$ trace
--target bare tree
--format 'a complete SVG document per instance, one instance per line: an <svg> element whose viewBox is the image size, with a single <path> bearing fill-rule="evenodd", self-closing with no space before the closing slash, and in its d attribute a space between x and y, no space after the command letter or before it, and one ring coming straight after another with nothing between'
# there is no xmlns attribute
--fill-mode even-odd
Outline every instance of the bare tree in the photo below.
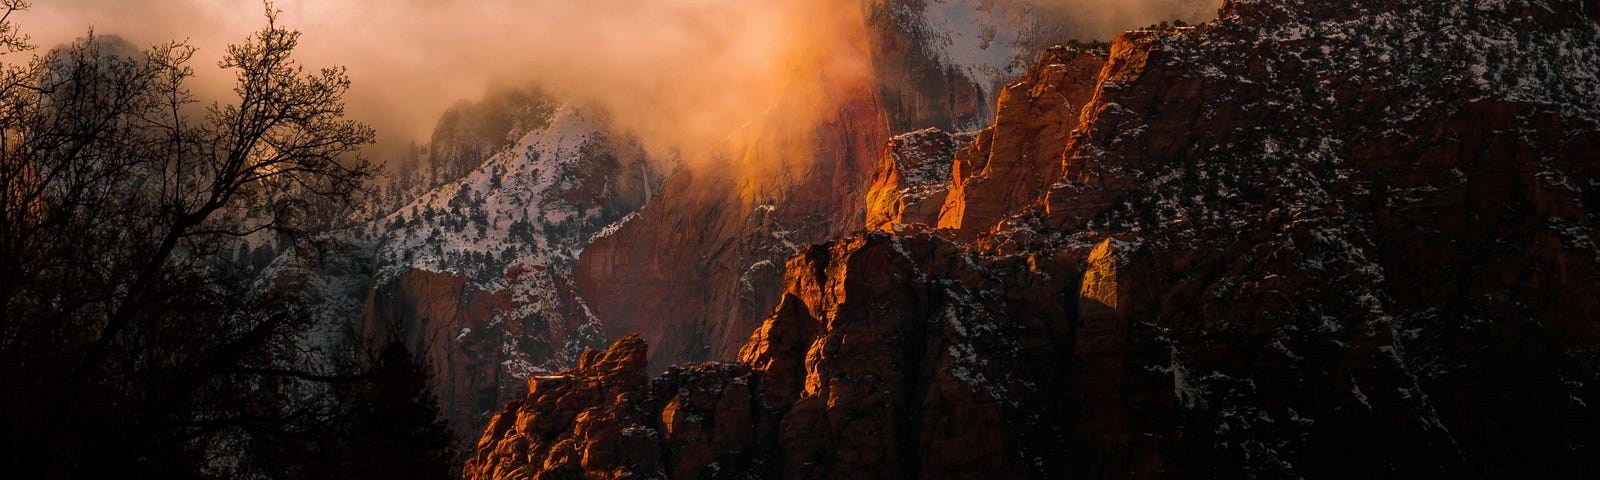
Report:
<svg viewBox="0 0 1600 480"><path fill-rule="evenodd" d="M357 153L375 137L370 127L344 117L343 96L351 84L341 67L307 71L292 59L300 35L279 25L276 11L268 4L265 28L229 49L219 65L236 72L235 102L200 105L187 87L195 49L179 42L138 50L115 38L93 34L23 63L10 63L32 47L10 21L11 13L28 7L22 0L0 0L0 158L0 358L0 381L12 394L0 395L0 429L8 456L21 459L23 476L78 476L99 469L121 473L221 472L247 464L237 456L251 443L309 435L339 412L315 387L360 377L306 366L296 339L309 322L268 289L252 288L254 270L231 260L243 239L269 232L291 235L315 227L320 209L348 204L377 169Z"/></svg>
<svg viewBox="0 0 1600 480"><path fill-rule="evenodd" d="M25 0L0 0L0 55L29 50L33 48L27 36L22 34L10 20L11 14L28 9L32 6Z"/></svg>

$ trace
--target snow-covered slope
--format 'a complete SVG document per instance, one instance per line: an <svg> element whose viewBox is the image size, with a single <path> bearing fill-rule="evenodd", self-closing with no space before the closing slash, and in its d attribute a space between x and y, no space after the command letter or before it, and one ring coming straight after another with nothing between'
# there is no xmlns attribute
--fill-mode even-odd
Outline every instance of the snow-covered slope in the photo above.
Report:
<svg viewBox="0 0 1600 480"><path fill-rule="evenodd" d="M586 244L630 218L658 190L670 163L651 161L633 138L610 131L603 116L540 95L495 96L492 108L463 107L433 136L454 165L479 154L478 164L453 180L437 174L451 169L415 167L424 175L402 173L379 187L380 197L339 230L303 237L263 268L258 290L297 297L301 310L316 325L303 341L308 360L324 371L381 350L389 342L400 341L429 364L443 412L456 430L470 436L482 421L481 415L520 391L527 376L572 366L577 354L604 341L598 322L573 287L572 268ZM503 124L518 136L494 148L498 134L460 125ZM497 122L509 110L516 122Z"/></svg>
<svg viewBox="0 0 1600 480"><path fill-rule="evenodd" d="M599 117L569 104L553 109L542 128L533 129L460 179L442 186L368 225L368 235L376 239L373 286L355 335L370 347L398 339L430 360L443 409L459 430L475 429L483 413L510 398L528 376L571 366L577 354L604 341L598 321L573 287L572 267L589 240L642 207L662 180L661 165L651 162L633 139L610 132Z"/></svg>
<svg viewBox="0 0 1600 480"><path fill-rule="evenodd" d="M501 274L510 268L571 265L589 236L627 214L625 204L642 206L649 191L626 192L605 186L598 192L583 191L597 168L622 167L616 174L635 177L632 183L648 185L652 169L637 146L626 141L616 142L603 125L595 122L574 106L563 106L555 112L548 127L528 132L507 151L495 155L461 179L438 188L369 226L379 237L377 282L389 281L405 271L416 269L472 277L481 287L491 290L506 288ZM634 198L618 198L631 193Z"/></svg>

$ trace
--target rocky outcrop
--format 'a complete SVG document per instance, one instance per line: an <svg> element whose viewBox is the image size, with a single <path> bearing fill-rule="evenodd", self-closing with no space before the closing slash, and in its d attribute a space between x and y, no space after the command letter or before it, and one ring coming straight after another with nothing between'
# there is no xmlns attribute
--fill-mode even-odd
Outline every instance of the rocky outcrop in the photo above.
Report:
<svg viewBox="0 0 1600 480"><path fill-rule="evenodd" d="M609 478L632 474L678 478L898 478L937 475L1016 478L1060 469L1062 458L1051 453L1066 448L1065 430L1031 426L1061 423L1062 387L1043 374L1064 358L1065 326L1054 321L1076 298L1060 295L1077 281L1064 275L1053 280L1035 277L1027 260L1012 258L981 268L957 244L932 236L900 238L881 233L809 248L790 261L783 302L741 350L741 362L674 367L645 390L642 361L629 376L639 383L607 382L604 388L577 379L597 376L585 367L534 380L529 397L508 405L487 430L467 471L468 478L535 478L539 475L603 472ZM546 445L597 445L604 452L626 451L624 458L601 469L564 467L542 453ZM978 300L998 292L999 285L1030 286L1010 293L1014 302L1003 310L989 311ZM641 348L637 337L628 337L603 354L589 353L584 358L611 358ZM586 436L585 432L633 431L630 440ZM617 385L632 385L626 398L613 394ZM561 389L568 385L589 385L576 394ZM563 425L553 435L537 425ZM1004 279L986 277L997 270L1013 275ZM536 405L574 405L562 411ZM907 270L920 272L918 278L901 277Z"/></svg>
<svg viewBox="0 0 1600 480"><path fill-rule="evenodd" d="M483 439L478 444L478 452L469 465L466 476L474 478L532 478L546 476L574 475L578 472L597 472L601 478L622 478L628 472L651 472L659 470L658 464L638 463L642 460L658 460L659 454L654 439L659 434L646 426L651 422L635 403L647 399L649 383L644 368L647 360L645 343L636 336L628 336L616 342L606 352L586 351L576 368L553 375L541 375L528 378L529 393L526 398L507 404L504 411L494 416Z"/></svg>
<svg viewBox="0 0 1600 480"><path fill-rule="evenodd" d="M779 303L740 351L739 362L682 368L656 381L625 422L655 433L646 447L616 440L598 451L630 451L625 470L574 469L573 474L775 478L1038 477L1296 477L1579 476L1600 466L1600 340L1600 214L1600 107L1600 18L1587 1L1465 4L1441 0L1329 2L1238 0L1226 3L1221 19L1200 27L1128 32L1117 39L1082 108L1039 113L1079 122L1061 135L997 126L973 143L1055 153L1044 182L1006 173L963 185L960 241L916 229L864 233L803 249L788 262ZM523 434L491 428L480 445L501 445ZM1023 155L983 156L982 171ZM468 476L482 479L487 461L481 451ZM958 154L952 188L967 178ZM683 444L662 436L670 423ZM534 433L529 444L559 437Z"/></svg>
<svg viewBox="0 0 1600 480"><path fill-rule="evenodd" d="M874 233L808 249L789 263L788 289L782 303L741 352L741 359L761 376L759 399L778 431L773 454L784 478L913 478L934 476L1020 478L1061 469L1064 458L1056 454L1066 448L1063 386L1045 372L1068 359L1062 340L1070 336L1070 326L1057 322L1073 299L1060 293L1072 289L1076 278L1035 276L1034 268L1054 258L1006 258L994 263L964 253L958 245L926 233L904 238Z"/></svg>
<svg viewBox="0 0 1600 480"><path fill-rule="evenodd" d="M1034 202L1058 176L1069 134L1078 127L1079 113L1094 93L1105 59L1104 53L1074 48L1055 47L1048 50L1020 81L1006 86L1000 96L994 125L980 132L976 141L956 154L953 169L953 181L939 217L938 227L956 229L963 238L972 239L1020 207Z"/></svg>
<svg viewBox="0 0 1600 480"><path fill-rule="evenodd" d="M973 140L975 133L950 134L934 127L892 137L888 143L873 175L871 185L866 196L866 228L873 230L892 230L897 225L937 225L939 213L950 187L952 160L957 150Z"/></svg>

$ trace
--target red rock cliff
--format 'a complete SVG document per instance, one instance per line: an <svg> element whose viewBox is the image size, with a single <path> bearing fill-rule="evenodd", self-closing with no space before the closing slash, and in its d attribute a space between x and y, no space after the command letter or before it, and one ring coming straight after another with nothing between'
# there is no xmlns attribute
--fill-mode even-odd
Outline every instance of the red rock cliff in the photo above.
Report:
<svg viewBox="0 0 1600 480"><path fill-rule="evenodd" d="M889 141L872 177L872 182L866 198L866 229L893 229L898 225L937 225L941 208L945 202L950 188L952 169L951 160L959 149L972 141L976 134L972 133L951 134L936 128L931 128L896 136Z"/></svg>
<svg viewBox="0 0 1600 480"><path fill-rule="evenodd" d="M636 331L656 345L650 364L658 369L675 362L732 357L747 334L773 306L765 292L776 290L782 277L781 262L801 245L824 240L861 228L868 175L889 132L874 80L868 71L812 71L817 65L807 63L796 68L810 76L797 79L787 102L774 108L773 113L735 133L711 159L692 163L670 178L658 196L633 220L586 248L576 270L579 289L612 338ZM871 58L865 26L858 18L841 42L850 57Z"/></svg>
<svg viewBox="0 0 1600 480"><path fill-rule="evenodd" d="M977 140L956 154L953 169L953 182L938 219L938 227L956 229L964 239L973 238L1020 207L1034 202L1057 178L1068 137L1078 126L1080 109L1091 99L1106 60L1102 53L1054 46L1046 52L1021 80L1006 87L999 98L995 124L979 133Z"/></svg>

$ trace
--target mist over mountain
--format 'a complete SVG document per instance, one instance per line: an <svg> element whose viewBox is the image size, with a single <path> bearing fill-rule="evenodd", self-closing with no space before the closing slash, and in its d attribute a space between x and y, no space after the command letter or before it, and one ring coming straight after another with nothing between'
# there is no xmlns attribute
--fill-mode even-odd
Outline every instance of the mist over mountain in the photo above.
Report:
<svg viewBox="0 0 1600 480"><path fill-rule="evenodd" d="M381 155L394 156L410 142L424 143L440 115L456 101L478 98L491 86L537 83L574 102L590 103L614 112L614 120L658 149L701 151L794 92L786 83L800 74L794 69L821 68L837 72L861 67L867 59L836 44L847 24L860 19L861 2L834 0L785 0L762 2L715 0L664 2L641 0L562 1L473 0L458 2L356 0L350 1L278 0L272 5L307 38L299 53L308 63L346 65L354 82L349 98L351 116L378 127ZM38 43L47 47L70 41L90 29L121 36L141 46L177 39L186 40L208 58L260 21L261 3L251 0L161 0L138 2L111 0L51 0L16 15ZM941 26L957 33L983 35L995 25L984 17L1019 16L1037 9L1061 35L1048 41L1107 40L1119 30L1180 18L1197 21L1215 14L1215 0L1155 0L1136 2L1011 0L996 2L927 2L935 9L957 14L956 23ZM205 65L197 69L198 88L215 96L227 93L232 80Z"/></svg>

